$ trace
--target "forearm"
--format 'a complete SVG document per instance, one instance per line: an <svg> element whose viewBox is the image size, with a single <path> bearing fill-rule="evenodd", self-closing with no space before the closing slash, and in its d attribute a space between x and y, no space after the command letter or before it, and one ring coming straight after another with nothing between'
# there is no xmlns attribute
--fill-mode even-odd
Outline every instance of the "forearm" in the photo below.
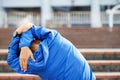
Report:
<svg viewBox="0 0 120 80"><path fill-rule="evenodd" d="M21 34L26 31L30 29L33 25L32 23L27 23L25 24L24 24L18 27L16 30L18 33L19 34Z"/></svg>
<svg viewBox="0 0 120 80"><path fill-rule="evenodd" d="M8 53L7 62L10 67L15 71L19 73L30 73L34 72L30 69L32 67L29 68L27 72L25 72L22 70L21 69L19 61L20 61L19 52L19 44L20 38L16 37L14 37L13 36L12 41L9 46L8 49ZM24 55L24 57L25 57L25 56Z"/></svg>
<svg viewBox="0 0 120 80"><path fill-rule="evenodd" d="M16 37L12 37L12 41L9 46L8 49L8 57L9 59L9 55L13 56L17 56L18 54L19 48L19 44L20 38ZM14 55L11 55L12 54L14 53Z"/></svg>
<svg viewBox="0 0 120 80"><path fill-rule="evenodd" d="M17 38L14 37L13 36L12 41L9 46L8 49L8 54L7 61L10 66L13 64L11 64L17 57L18 59L19 53L19 38Z"/></svg>
<svg viewBox="0 0 120 80"><path fill-rule="evenodd" d="M32 34L31 29L30 29L27 31L22 33L20 40L19 46L20 48L25 47L25 46L30 48L31 44L34 39L34 38Z"/></svg>
<svg viewBox="0 0 120 80"><path fill-rule="evenodd" d="M37 26L33 25L32 30L33 37L39 39L40 41L47 40L48 40L49 43L48 44L52 42L53 41L55 37L58 33L56 30L49 29L41 26Z"/></svg>

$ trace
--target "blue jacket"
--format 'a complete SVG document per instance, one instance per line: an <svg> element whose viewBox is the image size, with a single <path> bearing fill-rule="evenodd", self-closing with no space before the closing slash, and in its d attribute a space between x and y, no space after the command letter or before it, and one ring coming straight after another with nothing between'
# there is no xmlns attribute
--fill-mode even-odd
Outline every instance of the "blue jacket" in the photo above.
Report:
<svg viewBox="0 0 120 80"><path fill-rule="evenodd" d="M33 74L38 75L44 80L96 80L96 79L90 67L85 59L82 55L72 43L60 35L56 30L46 29L45 27L37 26L38 27L34 26L31 29L23 33L21 37L20 38L16 37L13 37L8 49L8 58L7 60L10 67L14 70L19 73L26 74ZM26 46L30 47L30 45L32 41L35 37L36 38L42 41L39 46L38 51L37 49L34 53L34 56L36 61L34 62L30 59L29 58L28 65L28 70L25 72L22 71L20 67L19 60L19 48Z"/></svg>

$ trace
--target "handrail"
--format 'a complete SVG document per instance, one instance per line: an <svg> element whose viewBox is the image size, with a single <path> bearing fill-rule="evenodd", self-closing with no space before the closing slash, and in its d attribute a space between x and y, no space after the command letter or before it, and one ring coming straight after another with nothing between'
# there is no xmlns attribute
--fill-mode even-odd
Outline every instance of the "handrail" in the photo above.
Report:
<svg viewBox="0 0 120 80"><path fill-rule="evenodd" d="M110 10L111 9L106 10L106 12L109 16L109 24L110 30L111 32L113 27L114 23L113 25L113 20L114 14L117 14L115 13L120 14L120 11L118 10L120 7L120 5L117 5L114 7Z"/></svg>

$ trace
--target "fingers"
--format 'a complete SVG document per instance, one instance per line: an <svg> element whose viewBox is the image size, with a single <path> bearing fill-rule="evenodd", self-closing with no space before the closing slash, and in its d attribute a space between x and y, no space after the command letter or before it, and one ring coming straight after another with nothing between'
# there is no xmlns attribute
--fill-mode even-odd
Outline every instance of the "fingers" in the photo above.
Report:
<svg viewBox="0 0 120 80"><path fill-rule="evenodd" d="M24 24L23 24L16 29L16 31L20 34L28 30L32 27L33 24L31 23L26 23Z"/></svg>
<svg viewBox="0 0 120 80"><path fill-rule="evenodd" d="M35 63L35 60L33 54L31 54L31 58Z"/></svg>
<svg viewBox="0 0 120 80"><path fill-rule="evenodd" d="M23 59L20 59L20 65L22 71L23 69L23 61L24 63Z"/></svg>
<svg viewBox="0 0 120 80"><path fill-rule="evenodd" d="M20 57L20 64L21 70L25 71L23 72L27 71L28 65L28 59L30 58L34 61L35 61L34 57L31 51L28 47L23 47L21 48Z"/></svg>
<svg viewBox="0 0 120 80"><path fill-rule="evenodd" d="M23 67L24 72L28 71L27 70L28 60L24 60Z"/></svg>
<svg viewBox="0 0 120 80"><path fill-rule="evenodd" d="M20 59L20 63L21 71L22 69L25 73L27 70L28 60L26 59Z"/></svg>

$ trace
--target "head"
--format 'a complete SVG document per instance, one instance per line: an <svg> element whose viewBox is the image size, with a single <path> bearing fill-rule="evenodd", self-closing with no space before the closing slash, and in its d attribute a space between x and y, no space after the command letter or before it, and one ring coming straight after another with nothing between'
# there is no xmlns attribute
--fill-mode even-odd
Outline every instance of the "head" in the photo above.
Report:
<svg viewBox="0 0 120 80"><path fill-rule="evenodd" d="M41 41L36 39L32 41L31 46L30 48L33 53L38 49L40 42Z"/></svg>

